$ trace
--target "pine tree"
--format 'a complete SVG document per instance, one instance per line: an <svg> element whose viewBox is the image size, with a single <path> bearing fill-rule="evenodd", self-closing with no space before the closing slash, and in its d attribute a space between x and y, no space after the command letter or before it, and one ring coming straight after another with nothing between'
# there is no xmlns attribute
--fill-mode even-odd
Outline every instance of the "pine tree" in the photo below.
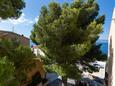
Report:
<svg viewBox="0 0 115 86"><path fill-rule="evenodd" d="M82 60L82 61L88 58L89 57L83 57L86 55L94 48L95 41L96 39L103 30L104 19L105 17L104 15L100 16L98 16L99 12L99 7L97 3L93 0L87 0L89 1L81 0L76 0L71 3L65 3L61 5L55 2L51 2L48 7L44 6L41 9L41 10L38 22L34 24L34 27L32 31L31 38L32 39L34 43L39 44L41 50L46 54L46 58L43 58L47 65L46 66L48 69L62 76L63 82L64 80L65 85L67 84L66 80L68 79L66 78L72 78L76 79L80 78L82 72L76 62ZM82 57L83 59L83 60L81 59Z"/></svg>
<svg viewBox="0 0 115 86"><path fill-rule="evenodd" d="M23 0L0 0L0 16L2 19L13 18L17 18L21 15L22 11L21 11L25 6L25 4Z"/></svg>
<svg viewBox="0 0 115 86"><path fill-rule="evenodd" d="M94 67L91 63L91 62L100 61L106 61L107 59L107 55L101 51L101 48L102 44L98 43L95 42L97 41L99 37L98 38L97 37L95 41L92 41L92 46L88 52L83 56L80 58L78 62L82 65L83 65L83 70L86 71L92 72L95 71L99 71L99 68Z"/></svg>

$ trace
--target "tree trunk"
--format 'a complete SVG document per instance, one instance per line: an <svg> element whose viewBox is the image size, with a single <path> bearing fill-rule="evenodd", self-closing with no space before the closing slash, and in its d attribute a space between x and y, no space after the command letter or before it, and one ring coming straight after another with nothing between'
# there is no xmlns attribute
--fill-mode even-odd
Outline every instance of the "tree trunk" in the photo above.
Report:
<svg viewBox="0 0 115 86"><path fill-rule="evenodd" d="M64 86L67 86L67 78L66 77L62 77L62 79Z"/></svg>

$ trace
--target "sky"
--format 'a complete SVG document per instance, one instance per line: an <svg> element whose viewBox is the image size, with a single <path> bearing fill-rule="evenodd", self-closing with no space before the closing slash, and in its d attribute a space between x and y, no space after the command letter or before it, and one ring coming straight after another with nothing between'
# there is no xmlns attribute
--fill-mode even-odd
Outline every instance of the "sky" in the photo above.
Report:
<svg viewBox="0 0 115 86"><path fill-rule="evenodd" d="M26 7L22 10L22 14L21 15L17 20L11 19L4 20L0 19L0 30L12 31L14 32L22 35L22 34L27 37L29 38L31 33L32 28L33 30L33 25L39 18L40 10L43 5L47 5L46 6L52 1L55 1L61 3L65 2L65 1L69 3L73 0L24 0L26 4ZM107 40L109 32L109 29L111 21L113 9L115 6L115 0L97 0L98 3L100 7L99 15L103 15L104 14L106 16L105 23L103 27L104 28L103 33L100 34L100 39L103 40Z"/></svg>

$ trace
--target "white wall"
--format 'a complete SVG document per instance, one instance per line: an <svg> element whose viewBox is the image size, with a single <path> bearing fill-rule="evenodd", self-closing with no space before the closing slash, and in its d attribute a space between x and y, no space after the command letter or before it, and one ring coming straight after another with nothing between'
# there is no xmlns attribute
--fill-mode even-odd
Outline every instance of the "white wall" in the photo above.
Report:
<svg viewBox="0 0 115 86"><path fill-rule="evenodd" d="M44 52L38 48L33 48L31 49L36 56L41 55L41 56L45 56Z"/></svg>
<svg viewBox="0 0 115 86"><path fill-rule="evenodd" d="M112 70L112 74L111 79L112 77L111 86L115 86L115 9L114 7L113 14L111 23L110 30L108 40L108 57L110 57L110 54L112 51L111 52L109 48L110 48L110 37L112 40L112 44L111 42L113 51L113 63ZM108 69L109 69L109 68L108 67Z"/></svg>

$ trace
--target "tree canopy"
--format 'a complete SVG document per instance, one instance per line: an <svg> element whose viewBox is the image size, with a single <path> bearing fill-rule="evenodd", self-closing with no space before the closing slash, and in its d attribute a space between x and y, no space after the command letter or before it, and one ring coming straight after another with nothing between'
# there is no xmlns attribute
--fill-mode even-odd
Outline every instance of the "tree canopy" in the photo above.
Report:
<svg viewBox="0 0 115 86"><path fill-rule="evenodd" d="M79 64L76 63L79 62L83 62L89 57L90 61L90 63L93 55L87 55L95 51L95 50L94 46L98 46L94 44L96 44L96 40L99 36L100 33L103 32L103 27L105 16L103 15L98 15L99 13L99 6L95 0L86 0L88 1L82 0L75 0L71 3L63 3L61 6L60 4L55 2L51 2L48 6L49 7L43 6L41 9L41 10L38 22L34 24L34 27L31 34L31 38L33 42L40 46L41 50L46 54L46 59L44 58L42 59L45 59L47 65L46 67L50 70L50 69L60 75L65 78L72 78L76 79L81 77L80 76L82 72L83 71L79 69ZM95 61L97 58L95 55L96 58ZM100 57L99 57L100 59L102 58ZM46 61L47 58L48 61ZM98 49L97 52L99 49L98 47Z"/></svg>
<svg viewBox="0 0 115 86"><path fill-rule="evenodd" d="M22 11L21 11L25 6L24 0L0 0L0 16L2 19L13 18L17 18L21 15Z"/></svg>

